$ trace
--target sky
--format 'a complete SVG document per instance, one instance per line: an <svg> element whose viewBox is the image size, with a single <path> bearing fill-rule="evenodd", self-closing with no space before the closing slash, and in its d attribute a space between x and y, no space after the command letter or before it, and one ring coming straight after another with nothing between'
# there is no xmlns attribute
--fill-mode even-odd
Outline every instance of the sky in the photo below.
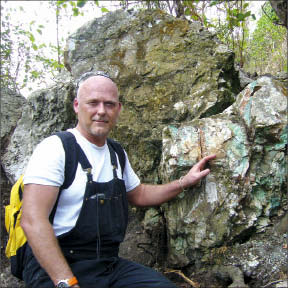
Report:
<svg viewBox="0 0 288 288"><path fill-rule="evenodd" d="M37 43L53 43L56 47L56 21L55 10L47 8L48 1L10 1L5 2L5 7L16 8L16 11L11 15L13 23L18 23L24 27L29 27L29 23L33 20L35 20L35 25L43 24L42 35L33 31L33 34L36 38ZM101 11L101 7L106 7L110 12L120 8L119 1L109 1L99 1L99 8L95 8L92 0L84 6L84 16L70 17L64 15L72 14L62 11L62 19L60 25L60 38L63 38L64 43L68 36L74 32L80 27L89 21L97 17L101 17L103 14ZM250 1L250 6L254 14L256 14L257 20L259 19L259 12L265 1L259 1ZM27 88L20 90L24 97L26 97L32 92ZM255 29L257 21L251 21L250 28ZM38 85L38 88L44 88L48 83L43 83L42 87ZM69 13L71 8L68 4ZM23 10L19 8L23 6Z"/></svg>
<svg viewBox="0 0 288 288"><path fill-rule="evenodd" d="M56 28L56 20L55 9L48 9L48 1L10 1L12 0L6 2L4 7L9 8L13 8L13 13L11 13L11 20L16 24L20 24L21 27L25 27L25 29L29 29L31 21L34 19L35 23L31 32L35 35L36 43L50 43L56 46L57 45ZM105 6L109 11L113 11L119 7L118 1L99 1L99 7L96 7L91 0L92 3L87 3L84 7L84 16L68 17L71 13L71 7L68 3L67 13L64 9L61 13L62 18L60 24L59 37L64 43L70 34L74 33L76 30L89 21L97 17L101 17L104 13L101 12L101 7ZM48 85L53 83L52 80L45 79L46 83L30 83L30 89L35 90L44 88ZM31 93L28 87L26 87L21 89L21 94L27 98ZM35 32L37 27L39 24L43 24L42 34ZM5 11L0 14L5 15ZM55 52L54 58L57 57Z"/></svg>
<svg viewBox="0 0 288 288"><path fill-rule="evenodd" d="M50 23L45 28L49 33L45 35L48 37L53 36L48 31L55 31L55 21L50 17L54 17L52 9L50 11L47 9L48 1L13 1L9 0L5 6L14 8L18 8L19 11L14 15L14 21L18 21L27 26L32 19L39 23L41 22ZM61 29L64 35L73 32L85 23L97 17L101 17L102 13L100 8L104 6L107 7L111 11L116 9L115 1L99 1L100 4L98 9L92 9L92 3L88 3L84 6L85 16L79 16L71 18L71 23L65 19L67 21L67 25L62 25ZM69 4L67 9L70 9L71 5L70 7ZM23 7L22 12L19 8ZM70 24L73 23L73 25Z"/></svg>

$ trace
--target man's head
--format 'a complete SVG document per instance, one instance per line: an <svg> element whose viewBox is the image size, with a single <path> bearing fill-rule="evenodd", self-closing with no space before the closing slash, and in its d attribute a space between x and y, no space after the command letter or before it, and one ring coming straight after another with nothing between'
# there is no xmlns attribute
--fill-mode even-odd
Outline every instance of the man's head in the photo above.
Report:
<svg viewBox="0 0 288 288"><path fill-rule="evenodd" d="M88 73L83 75L78 82L78 87L77 96L74 100L74 110L78 116L78 121L77 128L83 136L91 142L99 146L103 146L109 133L116 124L119 115L121 110L121 104L119 101L118 90L116 84L110 79L108 75L104 75L96 72L96 73L91 72L90 76Z"/></svg>

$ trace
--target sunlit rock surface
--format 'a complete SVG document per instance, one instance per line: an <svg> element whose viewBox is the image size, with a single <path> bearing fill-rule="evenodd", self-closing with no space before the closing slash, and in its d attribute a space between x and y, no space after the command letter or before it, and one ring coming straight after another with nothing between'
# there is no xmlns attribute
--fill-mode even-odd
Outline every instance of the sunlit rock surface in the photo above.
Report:
<svg viewBox="0 0 288 288"><path fill-rule="evenodd" d="M43 139L57 131L65 130L76 123L76 118L73 110L74 86L69 82L42 90L35 91L31 94L24 105L21 108L22 116L19 120L10 140L2 159L3 166L7 176L12 183L23 173L35 146Z"/></svg>

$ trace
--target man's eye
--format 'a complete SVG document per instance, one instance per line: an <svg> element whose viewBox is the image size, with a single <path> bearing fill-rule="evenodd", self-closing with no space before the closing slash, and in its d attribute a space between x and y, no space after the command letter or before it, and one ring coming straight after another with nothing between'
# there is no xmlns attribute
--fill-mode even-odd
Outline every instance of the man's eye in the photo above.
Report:
<svg viewBox="0 0 288 288"><path fill-rule="evenodd" d="M113 102L107 102L106 101L105 106L113 108L113 106L114 108L116 104Z"/></svg>
<svg viewBox="0 0 288 288"><path fill-rule="evenodd" d="M95 106L99 103L97 102L88 102L88 105Z"/></svg>

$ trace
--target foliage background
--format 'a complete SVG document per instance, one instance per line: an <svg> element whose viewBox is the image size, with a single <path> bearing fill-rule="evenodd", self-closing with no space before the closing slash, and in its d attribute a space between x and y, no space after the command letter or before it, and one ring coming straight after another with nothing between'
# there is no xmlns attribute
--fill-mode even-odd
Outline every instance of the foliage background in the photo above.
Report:
<svg viewBox="0 0 288 288"><path fill-rule="evenodd" d="M267 73L275 74L282 71L287 72L287 29L279 24L281 22L272 8L269 1L255 1L262 5L258 11L253 8L253 1L237 0L239 1L209 0L204 1L196 0L181 0L159 1L155 0L135 1L128 0L116 1L73 1L63 0L61 1L38 1L42 6L41 10L49 20L41 19L34 19L32 15L27 13L29 1L1 1L1 85L5 86L26 96L33 90L46 87L50 83L60 81L58 76L61 71L65 70L63 55L65 47L65 39L82 24L89 20L115 9L162 9L175 16L185 18L194 21L200 21L206 28L215 33L219 39L235 52L236 63L248 73L261 75ZM53 30L47 36L46 28L53 26Z"/></svg>

